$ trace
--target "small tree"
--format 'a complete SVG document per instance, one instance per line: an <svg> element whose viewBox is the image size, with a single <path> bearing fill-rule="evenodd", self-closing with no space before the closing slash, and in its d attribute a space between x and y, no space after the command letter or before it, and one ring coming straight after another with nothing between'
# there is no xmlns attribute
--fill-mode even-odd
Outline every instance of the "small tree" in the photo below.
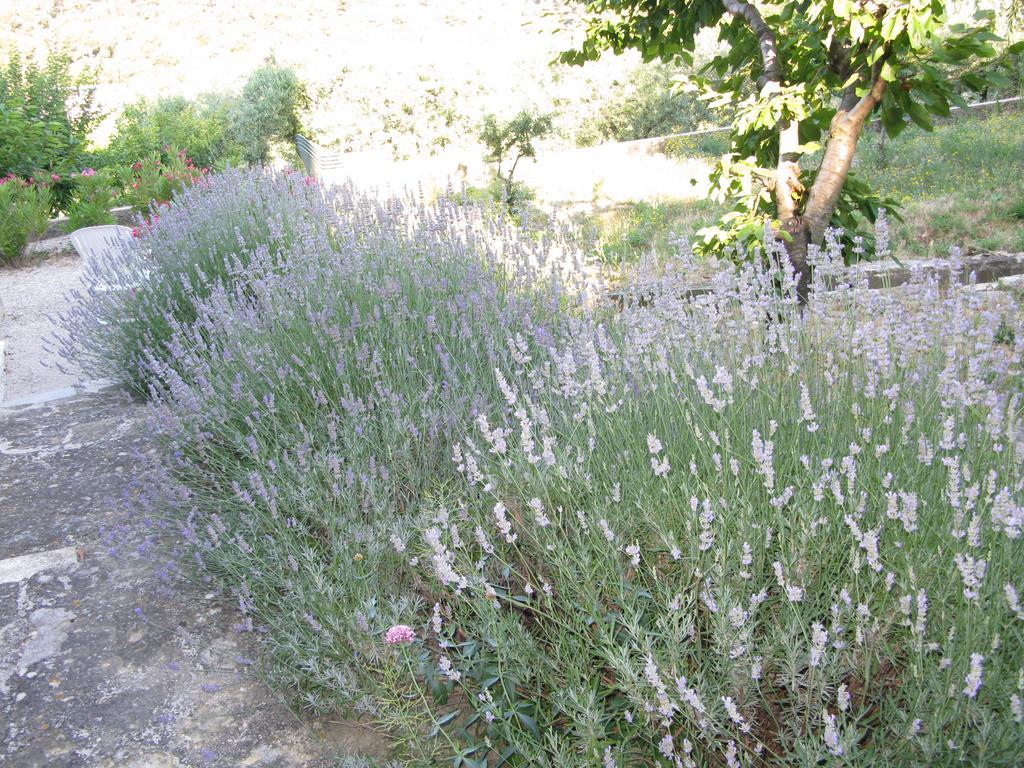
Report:
<svg viewBox="0 0 1024 768"><path fill-rule="evenodd" d="M264 164L269 160L272 144L279 144L288 152L293 152L291 143L297 133L302 132L302 116L309 107L310 100L306 86L291 68L279 66L272 57L250 75L230 118L231 123L230 138L240 146L243 158L250 165Z"/></svg>
<svg viewBox="0 0 1024 768"><path fill-rule="evenodd" d="M992 12L979 13L974 26L947 25L946 0L787 0L771 3L749 0L585 0L587 33L583 45L560 56L564 62L579 64L599 57L605 51L639 50L645 61L692 61L696 35L705 28L717 28L721 48L689 83L718 104L735 106L731 153L724 157L714 176L718 197L731 201L733 209L717 226L702 231L704 248L725 249L763 235L765 225L773 225L784 237L789 257L798 276L798 294L804 300L809 281L808 246L821 243L831 225L849 226L859 214L873 221L880 203L867 186L851 177L851 165L858 139L872 115L879 114L889 135L900 133L907 118L928 130L933 116L948 116L951 104L965 104L954 82L948 79L943 67L996 56ZM972 90L999 82L999 75L991 71L976 73ZM813 167L805 168L810 155L821 152Z"/></svg>
<svg viewBox="0 0 1024 768"><path fill-rule="evenodd" d="M492 113L485 116L479 138L486 150L485 161L495 163L495 174L502 186L503 202L511 209L523 196L514 181L514 174L521 158L536 158L535 141L544 137L551 132L553 125L552 116L547 114L536 114L523 110L509 121L499 121ZM504 171L502 166L510 161L511 165Z"/></svg>
<svg viewBox="0 0 1024 768"><path fill-rule="evenodd" d="M628 141L656 137L700 127L704 123L715 118L707 104L691 94L684 93L674 86L681 74L678 68L658 63L639 66L621 81L614 82L595 115L584 122L583 128L577 138L577 143L583 145L600 141Z"/></svg>

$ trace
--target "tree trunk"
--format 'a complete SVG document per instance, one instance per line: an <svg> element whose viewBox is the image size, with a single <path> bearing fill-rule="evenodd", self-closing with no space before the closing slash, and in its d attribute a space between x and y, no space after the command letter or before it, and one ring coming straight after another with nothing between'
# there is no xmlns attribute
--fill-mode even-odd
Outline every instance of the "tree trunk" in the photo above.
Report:
<svg viewBox="0 0 1024 768"><path fill-rule="evenodd" d="M810 242L810 230L804 218L798 215L782 222L783 229L791 238L785 242L786 252L793 270L796 281L796 292L799 305L803 307L808 302L811 278L811 269L808 260L808 250Z"/></svg>
<svg viewBox="0 0 1024 768"><path fill-rule="evenodd" d="M786 249L797 280L797 295L800 305L806 304L810 283L810 270L807 261L807 230L804 219L799 213L799 200L805 189L800 180L799 123L795 121L785 121L780 127L779 161L777 165L774 194L777 212L783 231L792 238L786 242Z"/></svg>
<svg viewBox="0 0 1024 768"><path fill-rule="evenodd" d="M839 110L833 119L825 151L817 175L804 204L802 214L778 204L779 217L783 228L792 238L785 245L797 279L797 296L802 307L807 302L811 275L808 254L810 246L821 246L838 204L843 187L848 177L857 143L870 114L881 100L887 84L879 75L881 60L876 66L870 91L856 101L845 96ZM780 167L783 147L786 141L786 125L780 128ZM777 183L776 195L777 205L780 198Z"/></svg>

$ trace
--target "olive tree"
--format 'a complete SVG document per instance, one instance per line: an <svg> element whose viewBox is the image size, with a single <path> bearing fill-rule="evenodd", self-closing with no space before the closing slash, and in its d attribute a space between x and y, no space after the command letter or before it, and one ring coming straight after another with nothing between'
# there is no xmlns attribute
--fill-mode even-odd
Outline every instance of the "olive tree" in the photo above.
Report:
<svg viewBox="0 0 1024 768"><path fill-rule="evenodd" d="M965 103L957 82L949 77L950 70L975 60L993 59L997 54L992 12L981 12L969 26L947 23L947 0L638 0L584 0L586 37L578 47L560 55L563 62L581 64L610 52L639 51L645 60L693 62L696 38L704 29L718 29L718 52L688 81L715 103L733 105L732 149L713 174L716 195L731 202L732 209L716 226L702 230L702 248L720 250L748 244L770 224L782 235L797 276L799 295L804 299L810 272L807 259L809 245L821 243L829 226L851 224L857 215L873 220L880 202L865 185L851 177L851 164L858 141L872 116L879 115L886 131L895 136L909 120L929 130L934 116L948 116L951 105ZM983 69L972 73L974 91L997 82L998 73Z"/></svg>
<svg viewBox="0 0 1024 768"><path fill-rule="evenodd" d="M523 188L514 181L514 175L521 158L536 158L536 142L551 133L554 118L548 114L536 114L528 110L521 110L516 116L506 121L499 120L494 114L488 114L484 118L479 138L486 151L484 160L495 164L495 176L502 188L502 201L511 209L521 200Z"/></svg>

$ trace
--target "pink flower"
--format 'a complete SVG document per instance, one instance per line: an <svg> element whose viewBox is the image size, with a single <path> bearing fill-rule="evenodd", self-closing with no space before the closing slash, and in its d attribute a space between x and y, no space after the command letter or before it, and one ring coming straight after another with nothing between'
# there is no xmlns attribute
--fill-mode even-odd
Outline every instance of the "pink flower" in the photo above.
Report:
<svg viewBox="0 0 1024 768"><path fill-rule="evenodd" d="M392 645L402 644L404 645L411 644L415 639L415 633L413 629L406 625L395 625L388 630L385 636L385 643Z"/></svg>
<svg viewBox="0 0 1024 768"><path fill-rule="evenodd" d="M81 172L81 176L86 177L90 177L96 174L96 170L90 167L82 170Z"/></svg>
<svg viewBox="0 0 1024 768"><path fill-rule="evenodd" d="M58 174L51 174L51 180L54 182L58 182L62 179L61 178Z"/></svg>

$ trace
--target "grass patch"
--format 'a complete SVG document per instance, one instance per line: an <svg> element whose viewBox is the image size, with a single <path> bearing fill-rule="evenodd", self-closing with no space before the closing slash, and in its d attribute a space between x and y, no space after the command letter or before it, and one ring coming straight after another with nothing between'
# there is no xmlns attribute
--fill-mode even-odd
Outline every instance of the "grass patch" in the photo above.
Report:
<svg viewBox="0 0 1024 768"><path fill-rule="evenodd" d="M674 253L673 242L679 237L688 236L725 211L724 207L710 200L692 200L635 201L583 216L583 222L590 231L594 250L601 261L612 268L626 267L639 261L643 256L651 254L661 257Z"/></svg>
<svg viewBox="0 0 1024 768"><path fill-rule="evenodd" d="M855 171L863 175L879 193L900 201L905 222L892 224L896 254L917 257L942 257L955 245L1024 252L1024 230L1021 226L1021 212L1024 206L1024 112L1017 111L983 117L963 119L937 126L931 133L912 127L893 140L871 131L862 138L855 159Z"/></svg>

